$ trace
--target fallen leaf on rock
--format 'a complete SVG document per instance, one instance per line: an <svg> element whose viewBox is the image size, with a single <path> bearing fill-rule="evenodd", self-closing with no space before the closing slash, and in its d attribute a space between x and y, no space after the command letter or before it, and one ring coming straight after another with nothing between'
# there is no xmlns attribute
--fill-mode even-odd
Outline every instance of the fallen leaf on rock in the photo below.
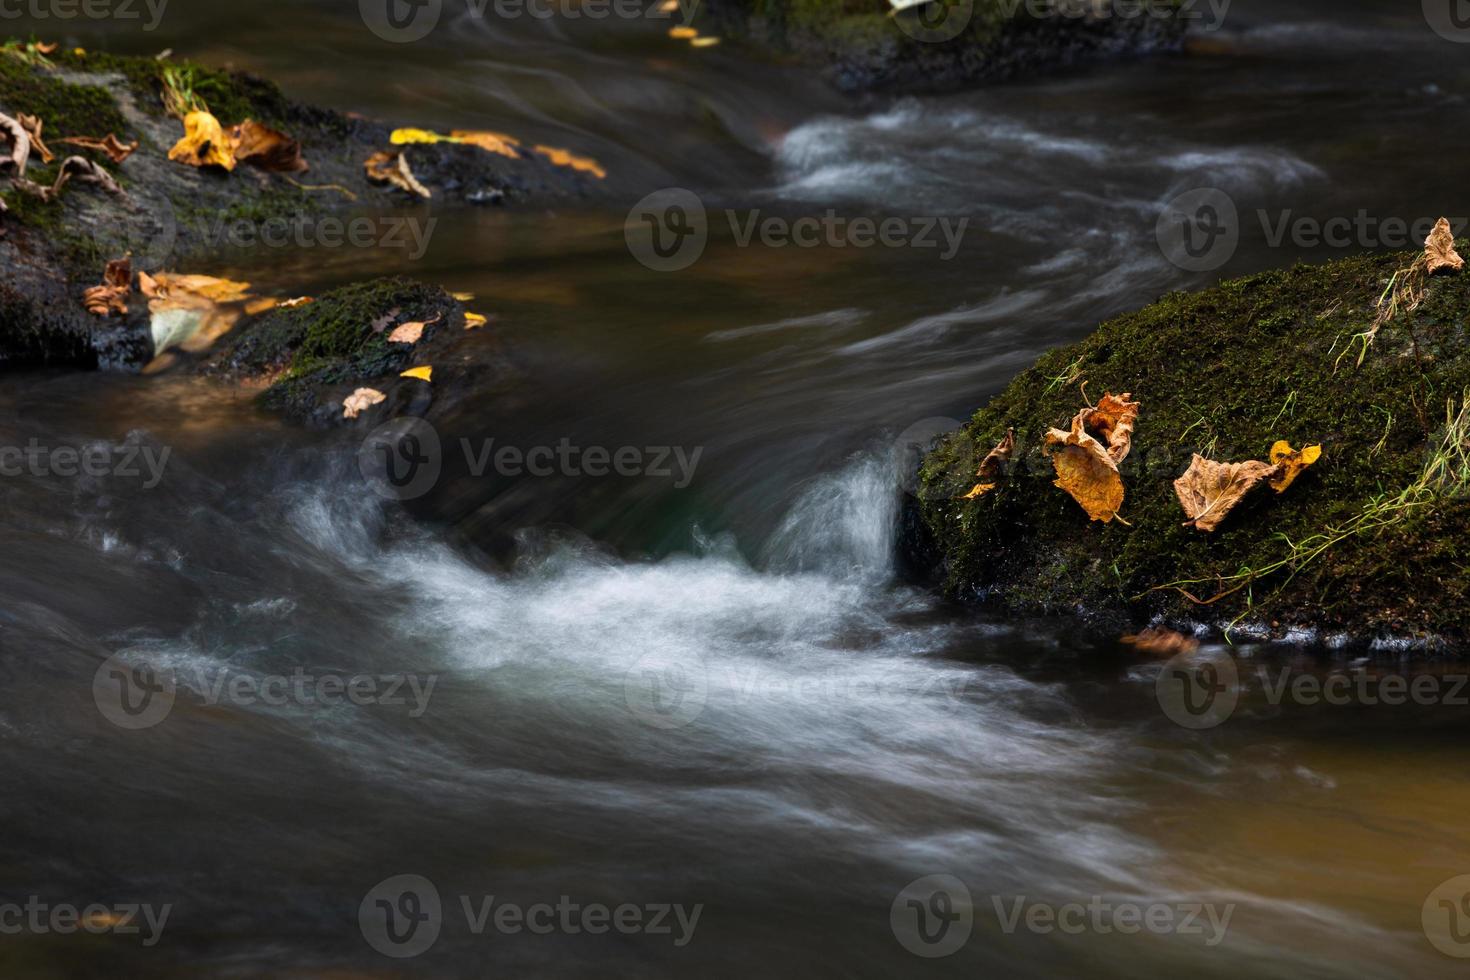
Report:
<svg viewBox="0 0 1470 980"><path fill-rule="evenodd" d="M1071 495L1093 520L1107 523L1116 518L1125 498L1125 489L1117 466L1130 452L1133 427L1139 412L1139 403L1130 401L1131 395L1114 396L1109 392L1096 408L1084 407L1073 419L1069 430L1052 429L1046 434L1044 452L1051 457L1057 476L1056 485ZM1106 445L1087 430L1090 426L1106 441Z"/></svg>
<svg viewBox="0 0 1470 980"><path fill-rule="evenodd" d="M468 302L472 301L476 298L474 293L470 292L455 292L451 294L452 298L460 302Z"/></svg>
<svg viewBox="0 0 1470 980"><path fill-rule="evenodd" d="M28 163L31 145L29 135L19 121L11 117L0 114L0 136L4 137L9 146L6 155L0 158L0 170L13 171L15 177L23 177Z"/></svg>
<svg viewBox="0 0 1470 980"><path fill-rule="evenodd" d="M1321 445L1306 446L1301 451L1293 450L1288 440L1280 440L1275 443L1270 452L1270 462L1278 471L1269 479L1269 486L1278 493L1284 492L1294 481L1301 472L1318 461L1322 454Z"/></svg>
<svg viewBox="0 0 1470 980"><path fill-rule="evenodd" d="M160 272L145 283L140 272L140 291L150 296L151 329L156 353L176 346L193 354L205 350L236 325L244 313L243 306L252 299L249 294L250 284L210 276L166 273Z"/></svg>
<svg viewBox="0 0 1470 980"><path fill-rule="evenodd" d="M284 301L279 306L284 309L291 309L312 303L315 300L309 296L303 296Z"/></svg>
<svg viewBox="0 0 1470 980"><path fill-rule="evenodd" d="M56 199L65 185L73 180L83 183L96 184L113 195L123 195L124 191L104 168L92 161L80 156L72 156L63 161L53 185L48 188L24 178L16 177L13 181L15 188L48 202Z"/></svg>
<svg viewBox="0 0 1470 980"><path fill-rule="evenodd" d="M465 324L464 329L469 330L483 327L488 321L487 317L473 312L466 312L464 315Z"/></svg>
<svg viewBox="0 0 1470 980"><path fill-rule="evenodd" d="M393 153L379 151L375 153L364 162L364 166L367 178L371 181L389 183L399 188L429 199L432 193L419 182L412 172L406 159L401 152Z"/></svg>
<svg viewBox="0 0 1470 980"><path fill-rule="evenodd" d="M1142 631L1135 635L1121 637L1121 643L1132 647L1138 652L1163 659L1167 659L1178 655L1195 653L1199 647L1199 641L1193 637L1162 627L1153 627Z"/></svg>
<svg viewBox="0 0 1470 980"><path fill-rule="evenodd" d="M82 148L103 152L115 165L123 162L140 146L137 140L124 145L115 134L110 133L101 140L90 137L73 137L57 139L58 144L74 145Z"/></svg>
<svg viewBox="0 0 1470 980"><path fill-rule="evenodd" d="M387 338L389 343L398 343L413 344L418 342L426 326L436 323L441 319L443 315L436 315L434 319L429 321L412 321L399 325Z"/></svg>
<svg viewBox="0 0 1470 980"><path fill-rule="evenodd" d="M975 475L983 481L991 481L978 483L972 490L960 499L969 500L978 499L995 488L997 480L1001 477L1006 463L1010 460L1015 448L1015 434L1013 429L1008 429L1005 437L989 452L980 465Z"/></svg>
<svg viewBox="0 0 1470 980"><path fill-rule="evenodd" d="M139 270L138 276L139 290L145 297L151 299L158 295L160 288L156 280L145 271Z"/></svg>
<svg viewBox="0 0 1470 980"><path fill-rule="evenodd" d="M597 161L591 158L577 155L563 149L542 145L536 145L533 150L545 156L555 165L569 167L577 171L587 173L598 179L605 179L607 172Z"/></svg>
<svg viewBox="0 0 1470 980"><path fill-rule="evenodd" d="M694 28L686 26L677 26L669 29L668 36L674 39L692 39L698 36L698 31Z"/></svg>
<svg viewBox="0 0 1470 980"><path fill-rule="evenodd" d="M125 316L128 312L127 299L131 291L131 268L130 259L126 258L107 262L103 278L103 284L87 289L84 295L84 302L89 313L101 316L106 316L115 313Z"/></svg>
<svg viewBox="0 0 1470 980"><path fill-rule="evenodd" d="M169 152L168 159L196 167L216 166L232 172L236 164L230 143L219 122L210 112L197 110L188 113L184 118L185 134Z"/></svg>
<svg viewBox="0 0 1470 980"><path fill-rule="evenodd" d="M1260 482L1276 473L1276 467L1260 461L1250 461L1239 463L1218 463L1194 453L1191 465L1184 475L1174 481L1176 494L1189 520L1184 523L1207 533L1216 530L1231 510Z"/></svg>
<svg viewBox="0 0 1470 980"><path fill-rule="evenodd" d="M1131 392L1117 397L1107 392L1095 409L1091 410L1085 421L1085 428L1096 432L1100 440L1108 446L1109 454L1115 463L1122 463L1131 450L1131 438L1140 409L1140 403L1131 401Z"/></svg>
<svg viewBox="0 0 1470 980"><path fill-rule="evenodd" d="M1441 217L1426 240L1424 256L1428 273L1432 275L1441 270L1460 271L1464 266L1464 260L1455 250L1453 231L1447 218Z"/></svg>
<svg viewBox="0 0 1470 980"><path fill-rule="evenodd" d="M44 163L50 163L55 159L55 155L45 144L42 137L44 122L38 117L19 112L16 118L26 131L31 143L32 148L40 154Z"/></svg>
<svg viewBox="0 0 1470 980"><path fill-rule="evenodd" d="M490 131L453 130L450 135L455 141L475 146L488 152L514 159L520 159L520 141L509 135Z"/></svg>
<svg viewBox="0 0 1470 980"><path fill-rule="evenodd" d="M705 48L715 46L720 43L720 38L711 36L698 37L691 40L691 46L695 48Z"/></svg>
<svg viewBox="0 0 1470 980"><path fill-rule="evenodd" d="M343 401L343 417L354 420L362 412L386 400L386 394L371 388L362 387L357 389Z"/></svg>
<svg viewBox="0 0 1470 980"><path fill-rule="evenodd" d="M410 369L401 373L401 377L418 379L427 382L432 382L432 366L423 366Z"/></svg>
<svg viewBox="0 0 1470 980"><path fill-rule="evenodd" d="M229 136L231 153L236 160L270 172L299 173L309 171L309 166L302 156L299 142L282 133L251 119L247 119L231 129Z"/></svg>

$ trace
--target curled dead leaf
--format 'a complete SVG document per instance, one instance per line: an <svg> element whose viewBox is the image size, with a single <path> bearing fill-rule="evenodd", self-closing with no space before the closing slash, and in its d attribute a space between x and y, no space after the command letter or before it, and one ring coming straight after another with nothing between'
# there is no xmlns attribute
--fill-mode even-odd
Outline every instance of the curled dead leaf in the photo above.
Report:
<svg viewBox="0 0 1470 980"><path fill-rule="evenodd" d="M355 419L362 412L386 400L386 394L371 388L363 387L357 389L343 401L343 417L349 419Z"/></svg>
<svg viewBox="0 0 1470 980"><path fill-rule="evenodd" d="M1300 473L1318 461L1322 454L1321 445L1306 446L1301 451L1293 450L1288 440L1280 440L1275 443L1270 452L1270 461L1276 472L1269 480L1270 487L1278 493L1284 492L1294 481Z"/></svg>
<svg viewBox="0 0 1470 980"><path fill-rule="evenodd" d="M299 173L309 171L309 166L302 156L299 142L282 133L250 118L232 128L229 134L230 148L234 159L270 172Z"/></svg>
<svg viewBox="0 0 1470 980"><path fill-rule="evenodd" d="M138 148L139 142L135 140L127 144L122 143L115 134L110 133L104 138L100 139L89 137L73 137L57 139L58 144L71 145L104 153L115 164L123 163Z"/></svg>
<svg viewBox="0 0 1470 980"><path fill-rule="evenodd" d="M92 161L80 156L72 156L63 161L53 185L48 188L24 178L16 177L13 182L15 188L48 202L56 199L64 186L73 180L83 183L96 184L109 193L120 196L125 193L107 171Z"/></svg>
<svg viewBox="0 0 1470 980"><path fill-rule="evenodd" d="M385 182L411 193L427 198L432 196L430 191L419 182L412 172L405 156L400 152L380 152L375 153L364 162L364 166L367 178L371 181L380 183Z"/></svg>
<svg viewBox="0 0 1470 980"><path fill-rule="evenodd" d="M1196 652L1200 645L1198 639L1163 627L1151 627L1135 635L1121 637L1122 644L1133 647L1137 652L1162 659L1166 659L1183 654L1187 655Z"/></svg>
<svg viewBox="0 0 1470 980"><path fill-rule="evenodd" d="M1184 525L1209 533L1217 529L1231 510L1259 483L1277 473L1277 467L1255 460L1239 463L1219 463L1194 454L1189 469L1174 484L1177 496L1188 518Z"/></svg>
<svg viewBox="0 0 1470 980"><path fill-rule="evenodd" d="M287 300L281 303L280 307L284 309L292 309L315 302L312 296L303 296Z"/></svg>
<svg viewBox="0 0 1470 980"><path fill-rule="evenodd" d="M0 171L9 171L17 178L23 177L28 163L31 145L30 137L19 121L9 116L0 114L0 136L4 137L8 145L8 150L4 156L0 156Z"/></svg>
<svg viewBox="0 0 1470 980"><path fill-rule="evenodd" d="M84 295L84 303L89 313L101 316L113 314L126 315L128 311L127 299L131 291L131 265L128 257L107 262L103 278L103 284L87 289Z"/></svg>
<svg viewBox="0 0 1470 980"><path fill-rule="evenodd" d="M480 314L467 311L464 315L464 330L476 329L483 326L488 322L488 318Z"/></svg>
<svg viewBox="0 0 1470 980"><path fill-rule="evenodd" d="M168 159L194 167L216 166L232 172L236 165L230 142L218 120L210 112L195 109L184 116L185 134L169 152Z"/></svg>
<svg viewBox="0 0 1470 980"><path fill-rule="evenodd" d="M1057 477L1055 485L1070 494L1092 519L1106 523L1116 518L1125 498L1125 488L1117 466L1129 453L1134 425L1139 413L1139 403L1131 401L1131 394L1116 396L1108 393L1096 408L1084 407L1073 419L1069 430L1052 429L1046 434L1044 452L1052 458ZM1098 435L1088 431L1090 426Z"/></svg>
<svg viewBox="0 0 1470 980"><path fill-rule="evenodd" d="M250 284L210 276L160 273L145 280L142 272L139 277L140 291L150 297L149 307L155 351L160 352L176 346L193 354L207 349L218 339L234 327L245 313L244 306L251 301Z"/></svg>
<svg viewBox="0 0 1470 980"><path fill-rule="evenodd" d="M45 123L38 117L18 112L17 119L25 130L31 142L32 149L39 153L44 163L50 163L55 159L55 155L45 144L42 135Z"/></svg>
<svg viewBox="0 0 1470 980"><path fill-rule="evenodd" d="M1447 218L1441 217L1426 240L1424 256L1427 272L1432 275L1442 270L1459 271L1464 267L1464 259L1455 251L1454 234Z"/></svg>
<svg viewBox="0 0 1470 980"><path fill-rule="evenodd" d="M1006 435L987 455L979 466L976 475L982 481L990 481L979 483L961 499L968 500L978 499L995 488L997 480L1002 476L1005 464L1011 459L1015 446L1015 436L1014 429L1008 429Z"/></svg>

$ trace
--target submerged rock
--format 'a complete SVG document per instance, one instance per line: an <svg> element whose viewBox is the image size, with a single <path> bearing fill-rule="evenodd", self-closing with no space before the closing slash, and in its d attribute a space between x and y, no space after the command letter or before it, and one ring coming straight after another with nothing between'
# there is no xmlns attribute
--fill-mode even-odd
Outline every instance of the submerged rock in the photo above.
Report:
<svg viewBox="0 0 1470 980"><path fill-rule="evenodd" d="M1101 59L1182 49L1185 29L1180 0L1160 0L1130 5L1096 3L1091 0L938 0L912 5L893 17L887 0L799 0L785 4L760 0L709 0L694 14L693 25L704 32L729 36L746 48L772 57L820 66L836 86L845 91L925 92L952 89L970 83L1007 79Z"/></svg>
<svg viewBox="0 0 1470 980"><path fill-rule="evenodd" d="M1049 352L926 456L903 524L909 567L937 577L950 595L1025 613L1083 613L1114 628L1125 625L1253 622L1282 637L1293 628L1357 637L1432 635L1463 643L1470 635L1470 556L1463 531L1470 509L1470 278L1465 273L1429 278L1421 305L1388 321L1364 349L1388 281L1417 256L1391 253L1251 275L1200 293L1173 293L1142 310L1109 321L1081 343ZM1119 521L1096 523L1055 482L1053 463L1042 454L1043 435L1107 392L1129 392L1142 404L1130 453L1120 467L1127 491ZM1279 495L1263 487L1252 492L1212 534L1188 526L1173 485L1196 453L1218 461L1262 460L1277 439L1323 446L1323 457ZM973 486L977 464L1009 427L1018 433L1015 463L994 490L975 500L959 499Z"/></svg>

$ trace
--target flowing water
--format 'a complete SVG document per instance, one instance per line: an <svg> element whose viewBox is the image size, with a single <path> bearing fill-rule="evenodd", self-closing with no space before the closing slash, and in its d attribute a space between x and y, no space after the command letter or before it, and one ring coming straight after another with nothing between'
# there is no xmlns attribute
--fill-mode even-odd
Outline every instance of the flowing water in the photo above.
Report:
<svg viewBox="0 0 1470 980"><path fill-rule="evenodd" d="M1392 977L1454 975L1420 924L1432 888L1470 870L1464 707L1269 705L1257 685L1227 724L1197 732L1172 723L1154 694L1158 666L1134 661L1067 622L1002 622L949 607L895 579L893 541L907 443L965 415L1046 349L1082 336L1106 316L1230 275L1360 250L1272 240L1257 215L1431 218L1462 205L1470 59L1427 29L1413 4L1242 1L1191 54L949 96L845 101L798 69L752 69L729 51L672 44L657 25L484 20L455 10L425 42L389 47L366 31L351 4L263 2L170 9L158 32L75 33L88 46L178 52L262 71L302 98L438 128L493 128L595 157L609 170L609 205L444 214L422 259L368 250L224 255L216 268L294 295L390 270L474 293L515 368L512 379L456 396L440 425L446 473L431 493L404 506L373 495L357 471L357 434L303 432L254 411L248 398L187 378L28 373L0 380L0 444L92 447L137 461L138 475L13 475L0 482L0 828L0 901L172 906L162 938L25 931L0 936L0 968L12 976L805 975ZM724 210L739 214L969 218L957 250L742 245ZM709 248L690 269L656 273L631 258L622 225L633 200L664 184L697 190L711 213ZM1186 273L1162 255L1154 225L1166 201L1199 186L1224 190L1244 217L1240 246L1220 269ZM701 907L697 922L663 931L480 930L464 911L495 903ZM668 450L667 475L473 476L473 451L494 446ZM413 959L375 952L358 913L397 875L426 877L443 900L437 942ZM1228 908L1226 930L1059 929L1007 924L1015 903ZM944 959L912 955L905 887L932 874L958 878L974 912L969 940ZM179 687L165 720L131 731L100 710L93 679L106 661L169 668ZM259 697L272 678L411 677L397 698ZM1321 669L1258 649L1261 664Z"/></svg>

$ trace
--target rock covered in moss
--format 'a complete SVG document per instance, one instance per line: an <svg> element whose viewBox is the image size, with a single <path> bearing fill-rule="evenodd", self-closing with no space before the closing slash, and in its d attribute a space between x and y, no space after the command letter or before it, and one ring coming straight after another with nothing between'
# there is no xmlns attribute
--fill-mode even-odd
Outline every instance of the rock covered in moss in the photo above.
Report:
<svg viewBox="0 0 1470 980"><path fill-rule="evenodd" d="M1470 513L1464 441L1470 434L1447 425L1447 408L1470 397L1470 275L1432 277L1420 306L1386 323L1358 362L1386 285L1415 255L1368 256L1250 276L1198 293L1178 293L1104 324L1085 341L1048 353L925 457L906 523L910 562L937 574L950 594L1026 613L1078 612L1116 626L1160 619L1177 624L1246 622L1282 630L1295 626L1368 638L1384 634L1430 634L1462 641L1470 637L1470 547L1462 530ZM1128 493L1118 522L1097 523L1056 486L1053 465L1042 453L1043 434L1107 392L1131 392L1142 406L1129 455L1121 467ZM1187 526L1173 484L1197 454L1219 461L1263 460L1277 439L1323 446L1323 458L1281 495L1263 489L1251 495L1211 535ZM1015 465L995 490L976 500L961 500L985 451L1012 426L1019 437Z"/></svg>
<svg viewBox="0 0 1470 980"><path fill-rule="evenodd" d="M1119 16L1106 4L1100 14L1077 15L1085 6L1069 0L1045 0L1030 3L1001 0L943 0L890 17L887 0L710 0L695 14L694 25L706 33L725 35L770 55L821 66L836 86L848 92L878 91L919 92L952 89L968 83L1006 79L1092 60L1181 48L1185 29L1178 0L1163 0L1143 5L1137 16Z"/></svg>

